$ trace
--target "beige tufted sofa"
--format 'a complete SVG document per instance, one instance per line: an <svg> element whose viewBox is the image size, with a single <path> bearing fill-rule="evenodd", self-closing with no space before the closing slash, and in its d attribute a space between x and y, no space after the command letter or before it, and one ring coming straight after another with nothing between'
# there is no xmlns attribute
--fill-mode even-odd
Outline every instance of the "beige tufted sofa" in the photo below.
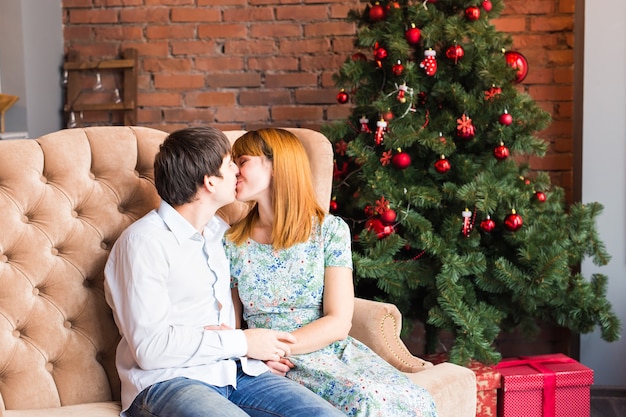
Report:
<svg viewBox="0 0 626 417"><path fill-rule="evenodd" d="M123 229L157 205L159 200L152 181L153 158L166 133L143 127L95 127L59 131L34 140L0 140L0 415L8 417L113 417L119 414L120 385L114 363L118 332L103 296L103 267L111 246ZM357 299L352 334L367 344L433 394L441 417L474 417L476 404L476 384L474 374L466 368L446 363L435 366L412 356L398 337L402 317L393 305ZM323 135L309 130L297 129L296 133L303 141L310 155L320 201L328 205L332 176L332 147ZM232 221L245 212L244 206L234 204L222 214ZM233 131L226 134L233 140L243 132Z"/></svg>

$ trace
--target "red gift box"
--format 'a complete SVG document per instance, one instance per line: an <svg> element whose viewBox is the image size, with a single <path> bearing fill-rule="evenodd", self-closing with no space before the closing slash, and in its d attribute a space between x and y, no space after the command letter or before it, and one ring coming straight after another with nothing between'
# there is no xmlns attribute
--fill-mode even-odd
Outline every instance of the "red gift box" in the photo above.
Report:
<svg viewBox="0 0 626 417"><path fill-rule="evenodd" d="M500 388L501 380L500 373L493 367L474 360L473 360L466 366L473 371L476 376L477 384L477 404L476 417L496 417L497 411L497 389ZM448 361L448 355L444 353L438 353L422 356L423 359L436 364Z"/></svg>
<svg viewBox="0 0 626 417"><path fill-rule="evenodd" d="M590 387L593 382L593 370L562 354L551 354L535 356L505 359L496 366L502 377L501 388L498 392L498 417L590 417Z"/></svg>

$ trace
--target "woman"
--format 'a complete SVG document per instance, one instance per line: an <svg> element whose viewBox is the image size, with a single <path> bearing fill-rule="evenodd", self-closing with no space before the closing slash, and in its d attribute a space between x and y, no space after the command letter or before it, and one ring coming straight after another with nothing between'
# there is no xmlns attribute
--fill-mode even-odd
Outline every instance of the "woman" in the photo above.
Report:
<svg viewBox="0 0 626 417"><path fill-rule="evenodd" d="M290 331L297 339L288 359L293 366L287 373L287 377L299 382L326 399L349 416L436 416L435 405L428 392L417 386L363 344L348 336L352 318L354 293L352 280L351 239L349 228L343 220L324 211L316 201L307 155L298 138L288 131L279 129L262 129L244 134L233 145L232 155L240 170L237 185L237 199L254 205L249 214L227 232L225 247L231 263L233 295L243 310L243 318L249 327Z"/></svg>

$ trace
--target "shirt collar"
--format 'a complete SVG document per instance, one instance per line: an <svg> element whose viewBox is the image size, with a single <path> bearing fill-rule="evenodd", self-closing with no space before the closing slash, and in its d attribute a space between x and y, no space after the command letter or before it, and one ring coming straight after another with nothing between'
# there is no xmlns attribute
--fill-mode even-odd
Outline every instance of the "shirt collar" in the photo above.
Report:
<svg viewBox="0 0 626 417"><path fill-rule="evenodd" d="M171 231L179 244L190 239L201 240L202 238L195 228L179 213L169 204L162 200L157 212ZM229 225L218 216L213 216L209 222L205 226L203 232L204 238L208 240L217 240L222 238Z"/></svg>

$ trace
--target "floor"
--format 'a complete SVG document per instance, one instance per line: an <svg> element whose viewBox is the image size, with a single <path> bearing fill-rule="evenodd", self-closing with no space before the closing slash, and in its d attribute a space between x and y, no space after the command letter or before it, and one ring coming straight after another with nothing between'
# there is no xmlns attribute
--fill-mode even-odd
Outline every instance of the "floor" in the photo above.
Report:
<svg viewBox="0 0 626 417"><path fill-rule="evenodd" d="M590 417L626 417L626 388L619 388L609 387L605 388L601 387L592 387L591 392L591 408Z"/></svg>

